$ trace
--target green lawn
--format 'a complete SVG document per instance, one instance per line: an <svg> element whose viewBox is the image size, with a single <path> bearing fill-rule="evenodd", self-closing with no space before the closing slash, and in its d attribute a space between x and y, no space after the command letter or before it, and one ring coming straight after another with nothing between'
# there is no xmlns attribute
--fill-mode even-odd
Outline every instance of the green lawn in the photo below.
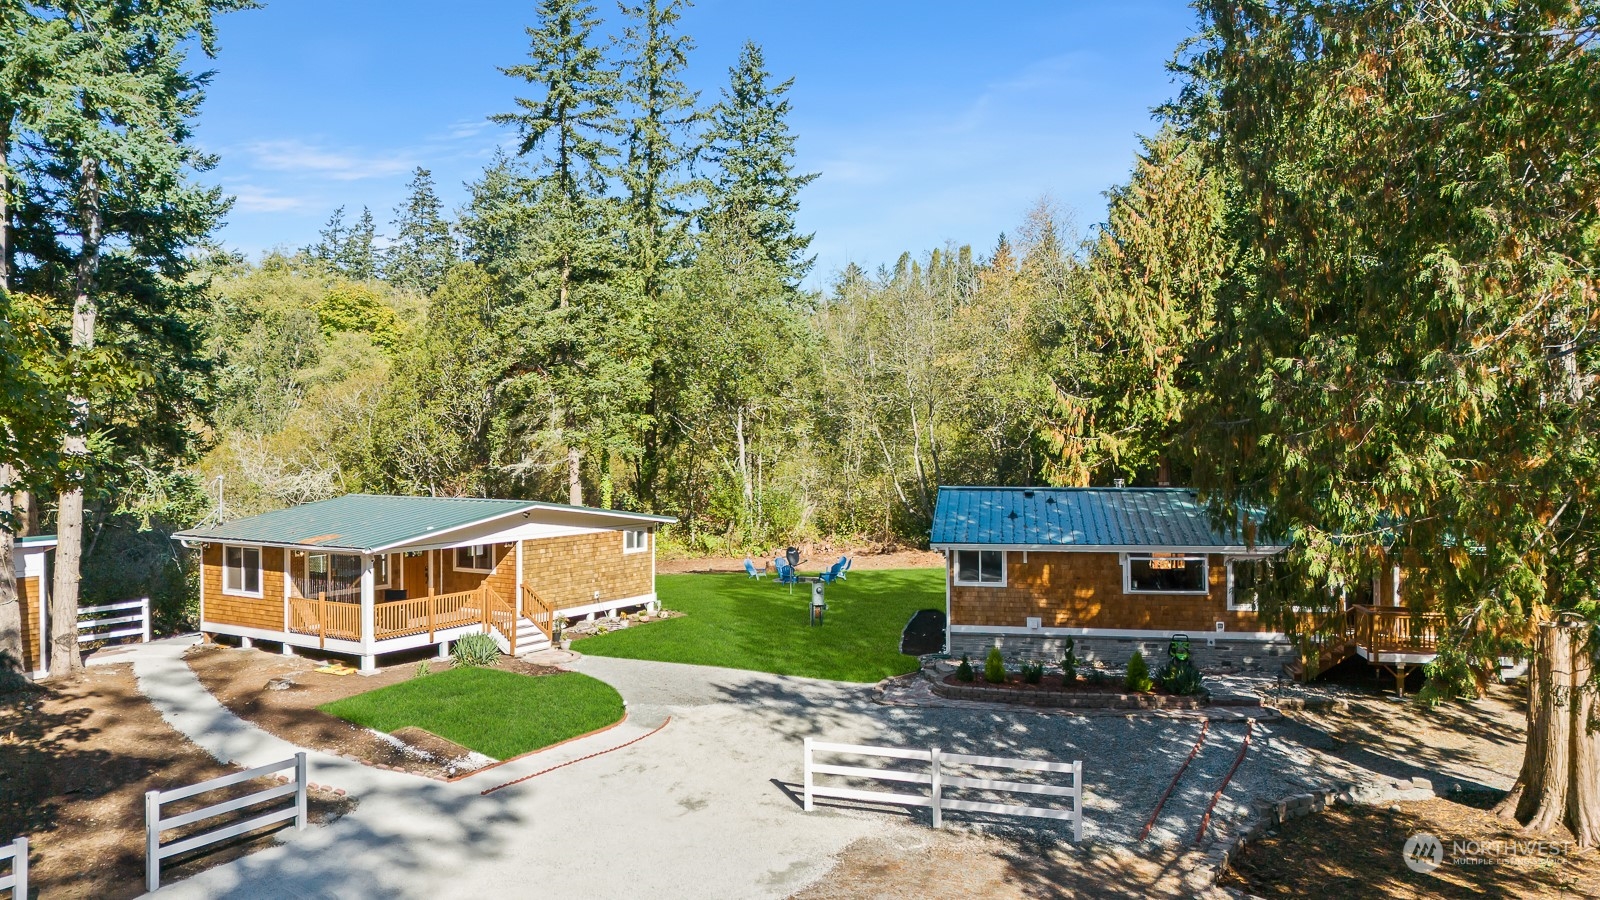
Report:
<svg viewBox="0 0 1600 900"><path fill-rule="evenodd" d="M609 685L579 673L565 673L535 677L487 668L460 667L424 676L329 703L319 707L324 712L385 733L412 725L500 761L610 725L624 717L622 697Z"/></svg>
<svg viewBox="0 0 1600 900"><path fill-rule="evenodd" d="M591 655L687 663L853 682L870 682L916 670L918 659L898 653L900 633L916 610L945 607L943 569L855 570L847 580L826 586L828 609L823 627L808 627L809 584L799 584L791 590L768 579L750 580L745 574L661 575L656 584L664 608L685 612L686 616L581 639L573 649Z"/></svg>

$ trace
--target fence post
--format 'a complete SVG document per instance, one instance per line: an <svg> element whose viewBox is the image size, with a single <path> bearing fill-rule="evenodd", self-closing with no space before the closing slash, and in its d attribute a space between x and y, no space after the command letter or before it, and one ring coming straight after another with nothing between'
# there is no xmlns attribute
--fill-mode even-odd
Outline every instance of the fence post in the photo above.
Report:
<svg viewBox="0 0 1600 900"><path fill-rule="evenodd" d="M28 879L29 875L28 842L26 836L19 836L13 843L12 872L12 896L21 900L27 900L29 895Z"/></svg>
<svg viewBox="0 0 1600 900"><path fill-rule="evenodd" d="M146 843L146 886L147 892L155 892L160 885L159 829L160 809L159 791L152 790L145 793Z"/></svg>
<svg viewBox="0 0 1600 900"><path fill-rule="evenodd" d="M152 637L152 630L150 602L150 597L142 597L140 607L142 618L142 624L143 628L142 641L146 643L150 642Z"/></svg>
<svg viewBox="0 0 1600 900"><path fill-rule="evenodd" d="M1081 843L1082 837L1083 806L1082 801L1082 760L1075 760L1073 766L1073 791L1072 795L1073 807L1073 839L1075 843Z"/></svg>
<svg viewBox="0 0 1600 900"><path fill-rule="evenodd" d="M942 829L942 788L940 748L933 747L930 754L931 770L931 794L932 824L935 829Z"/></svg>
<svg viewBox="0 0 1600 900"><path fill-rule="evenodd" d="M297 830L303 830L306 826L308 819L307 792L308 786L308 775L307 754L303 751L295 753L296 805L296 817L295 821Z"/></svg>
<svg viewBox="0 0 1600 900"><path fill-rule="evenodd" d="M813 755L812 744L812 738L806 737L804 741L803 807L804 812L813 812L813 800L812 793L813 783L812 760Z"/></svg>

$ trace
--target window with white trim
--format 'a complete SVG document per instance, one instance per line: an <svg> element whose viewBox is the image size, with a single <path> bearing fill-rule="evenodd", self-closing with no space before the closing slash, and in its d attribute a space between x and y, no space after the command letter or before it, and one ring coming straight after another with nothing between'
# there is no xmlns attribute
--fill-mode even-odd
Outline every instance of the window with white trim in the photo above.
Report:
<svg viewBox="0 0 1600 900"><path fill-rule="evenodd" d="M1260 610L1263 596L1268 596L1274 587L1274 573L1270 558L1236 557L1227 560L1227 604L1229 611Z"/></svg>
<svg viewBox="0 0 1600 900"><path fill-rule="evenodd" d="M374 587L379 589L391 587L391 573L390 558L388 554L379 554L372 557Z"/></svg>
<svg viewBox="0 0 1600 900"><path fill-rule="evenodd" d="M988 586L993 587L1004 586L1006 582L1006 567L1005 552L1001 550L973 549L957 549L955 553L955 584L963 586Z"/></svg>
<svg viewBox="0 0 1600 900"><path fill-rule="evenodd" d="M636 529L627 529L623 530L624 542L624 552L641 552L649 549L648 530L641 528Z"/></svg>
<svg viewBox="0 0 1600 900"><path fill-rule="evenodd" d="M1209 592L1208 559L1202 554L1164 553L1128 554L1123 555L1124 593L1177 594L1205 595Z"/></svg>
<svg viewBox="0 0 1600 900"><path fill-rule="evenodd" d="M257 547L227 545L223 546L223 593L251 597L262 597L261 570L261 550Z"/></svg>
<svg viewBox="0 0 1600 900"><path fill-rule="evenodd" d="M488 573L493 571L492 545L483 544L454 548L453 567L456 571L468 572Z"/></svg>

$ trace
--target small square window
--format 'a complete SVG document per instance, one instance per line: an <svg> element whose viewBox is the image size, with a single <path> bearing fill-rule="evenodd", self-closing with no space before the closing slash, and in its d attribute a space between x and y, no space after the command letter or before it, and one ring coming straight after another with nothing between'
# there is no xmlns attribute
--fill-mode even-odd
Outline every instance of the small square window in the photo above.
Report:
<svg viewBox="0 0 1600 900"><path fill-rule="evenodd" d="M373 557L373 575L375 587L384 588L390 586L390 557L386 554L380 554Z"/></svg>
<svg viewBox="0 0 1600 900"><path fill-rule="evenodd" d="M1003 586L1005 582L1005 555L1003 550L962 549L956 551L956 563L955 582L959 585Z"/></svg>
<svg viewBox="0 0 1600 900"><path fill-rule="evenodd" d="M257 597L262 596L261 579L261 550L255 547L224 546L223 585L224 593Z"/></svg>
<svg viewBox="0 0 1600 900"><path fill-rule="evenodd" d="M492 552L491 545L484 544L455 548L454 565L455 570L487 573L493 570Z"/></svg>
<svg viewBox="0 0 1600 900"><path fill-rule="evenodd" d="M627 529L623 531L625 552L637 552L647 550L649 546L648 533L647 529Z"/></svg>

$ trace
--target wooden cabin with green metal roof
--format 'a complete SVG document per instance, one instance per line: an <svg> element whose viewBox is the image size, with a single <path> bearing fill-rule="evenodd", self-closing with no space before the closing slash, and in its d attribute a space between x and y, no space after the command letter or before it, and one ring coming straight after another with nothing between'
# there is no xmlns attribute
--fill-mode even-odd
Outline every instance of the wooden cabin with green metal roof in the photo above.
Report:
<svg viewBox="0 0 1600 900"><path fill-rule="evenodd" d="M506 653L521 655L550 647L554 620L601 615L630 608L655 607L655 531L672 517L523 500L418 497L354 494L179 533L173 537L201 554L200 617L204 633L280 644L286 654L298 647L358 656L363 672L375 671L377 655L434 645L443 656L452 640L469 633L489 633Z"/></svg>
<svg viewBox="0 0 1600 900"><path fill-rule="evenodd" d="M1136 648L1159 665L1174 634L1188 635L1196 659L1204 664L1273 671L1285 664L1294 672L1300 663L1287 635L1262 624L1255 596L1268 560L1285 548L1269 541L1251 543L1216 528L1193 490L1185 488L940 487L929 544L947 555L947 652L979 659L995 645L1009 658L1058 660L1068 637L1079 657L1123 666ZM1355 654L1398 672L1435 656L1437 615L1415 615L1401 602L1403 575L1396 566L1342 598L1347 638L1324 647L1320 671Z"/></svg>

